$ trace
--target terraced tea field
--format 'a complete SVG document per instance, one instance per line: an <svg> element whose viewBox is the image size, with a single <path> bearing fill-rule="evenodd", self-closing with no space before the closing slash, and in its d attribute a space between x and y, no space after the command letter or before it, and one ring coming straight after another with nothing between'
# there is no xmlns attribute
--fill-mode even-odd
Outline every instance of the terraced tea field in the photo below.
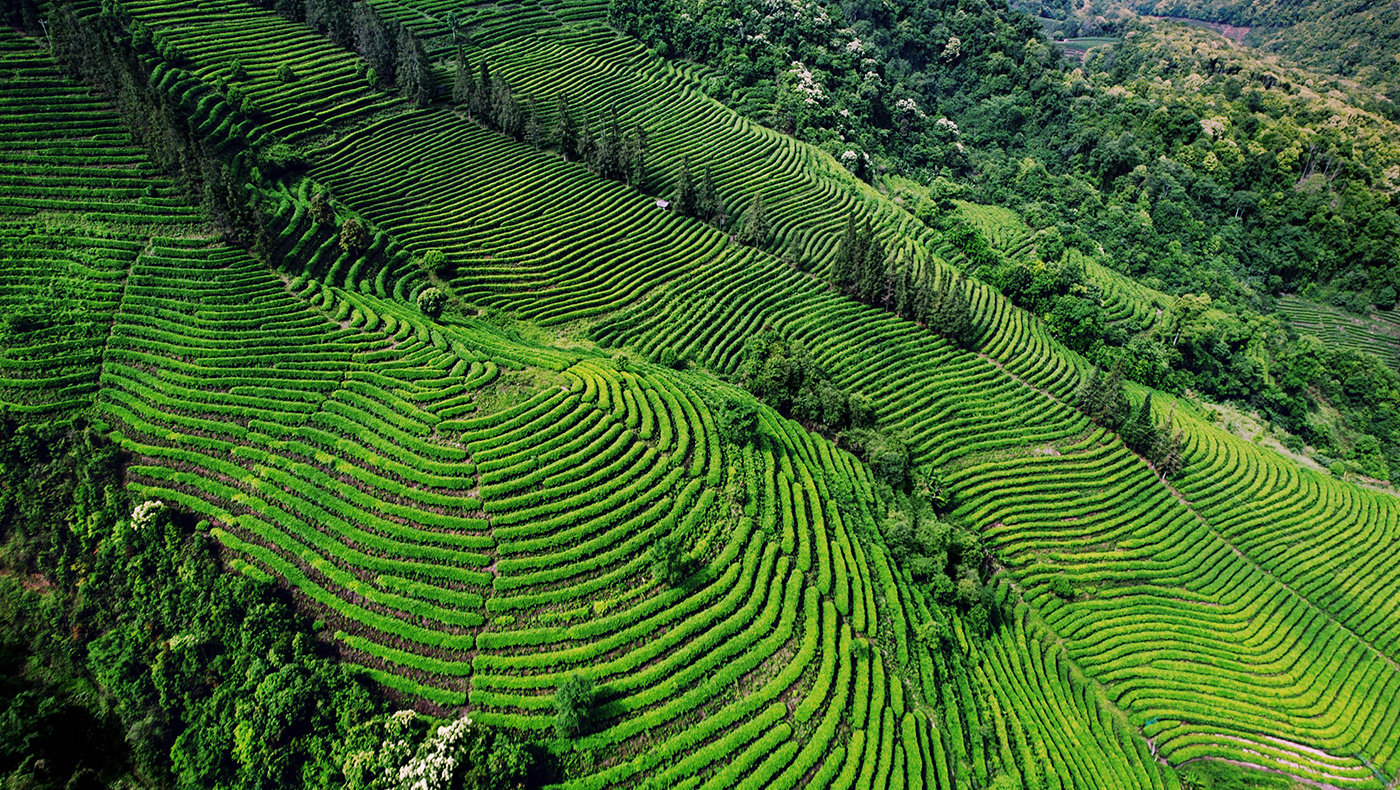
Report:
<svg viewBox="0 0 1400 790"><path fill-rule="evenodd" d="M1291 295L1278 299L1278 311L1302 334L1314 335L1328 345L1357 352L1374 354L1393 368L1400 368L1400 318L1395 317L1394 311L1375 311L1366 316L1358 316L1341 309L1307 301Z"/></svg>
<svg viewBox="0 0 1400 790"><path fill-rule="evenodd" d="M19 411L89 413L133 456L130 486L199 515L245 574L275 579L327 622L344 656L410 702L526 733L560 755L588 753L561 778L565 787L1180 787L1173 766L1201 758L1234 760L1328 787L1385 788L1400 775L1400 618L1394 609L1400 512L1393 499L1315 474L1222 433L1178 403L1174 420L1186 436L1187 472L1171 481L1068 404L1088 365L1051 338L1041 323L976 281L970 286L979 339L972 350L829 289L821 278L849 216L870 220L882 239L949 283L955 258L924 225L819 152L745 121L701 93L695 80L597 24L598 5L464 6L475 57L540 99L566 90L576 106L649 126L653 175L641 191L480 127L443 106L415 111L356 82L353 58L295 24L243 4L144 0L128 8L187 52L193 77L210 84L236 58L248 66L263 113L257 133L310 145L308 178L286 180L267 219L276 240L268 263L216 242L119 132L111 113L56 73L32 42L4 34L6 69L22 69L59 100L37 108L31 91L6 82L0 101L7 120L54 112L45 125L0 127L0 165L13 173L44 172L45 205L20 202L2 218L7 304L76 297L113 320L61 332L55 319L10 333L1 397ZM726 441L718 427L744 341L768 326L803 344L839 386L871 398L881 428L904 438L916 464L932 464L952 491L951 517L982 534L999 577L988 593L1005 617L985 639L952 613L945 647L927 636L944 611L882 537L892 500L859 458L764 407L753 444ZM762 249L736 244L728 232L655 208L682 156L709 166L731 212L764 195L776 238ZM586 672L602 689L596 726L573 741L551 735L554 690L571 671ZM1158 295L1093 266L1113 319L1141 329L1157 320ZM370 249L345 252L306 208L320 187L373 228ZM647 551L672 535L684 541L698 568L675 587L654 580ZM428 318L413 303L430 281L486 314ZM1031 239L1004 217L966 206L1004 254L1024 254ZM429 33L446 4L383 7ZM446 254L445 280L431 281L412 258L434 248ZM300 78L284 90L266 72L294 52ZM648 364L666 350L694 361L686 372ZM100 212L74 197L93 186L113 190ZM100 158L69 154L92 139ZM796 246L796 266L774 254Z"/></svg>

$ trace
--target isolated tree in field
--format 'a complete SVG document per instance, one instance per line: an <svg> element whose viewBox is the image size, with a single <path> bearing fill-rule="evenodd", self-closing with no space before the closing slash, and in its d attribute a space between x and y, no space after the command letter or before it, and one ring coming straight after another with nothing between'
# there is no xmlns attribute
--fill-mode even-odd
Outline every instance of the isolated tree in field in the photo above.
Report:
<svg viewBox="0 0 1400 790"><path fill-rule="evenodd" d="M324 224L329 224L333 222L335 218L335 214L333 209L330 204L328 194L322 190L318 190L312 194L310 210L312 215L315 220Z"/></svg>
<svg viewBox="0 0 1400 790"><path fill-rule="evenodd" d="M476 89L475 77L470 64L465 58L463 51L459 47L454 63L454 79L452 97L453 103L458 107L467 109L469 118L472 118L470 108Z"/></svg>
<svg viewBox="0 0 1400 790"><path fill-rule="evenodd" d="M567 93L560 93L557 98L556 107L556 115L551 135L558 145L561 155L567 160L578 155L578 125L568 101Z"/></svg>
<svg viewBox="0 0 1400 790"><path fill-rule="evenodd" d="M757 404L748 398L738 397L730 397L723 403L718 416L718 429L721 436L728 441L741 447L750 443L757 436L760 418Z"/></svg>
<svg viewBox="0 0 1400 790"><path fill-rule="evenodd" d="M454 11L448 11L445 20L452 38L453 44L459 48L459 53L461 48L460 37L460 19Z"/></svg>
<svg viewBox="0 0 1400 790"><path fill-rule="evenodd" d="M416 303L421 312L431 318L439 318L447 302L447 297L438 288L430 287L423 290L417 298Z"/></svg>
<svg viewBox="0 0 1400 790"><path fill-rule="evenodd" d="M295 72L289 64L283 63L276 70L275 75L280 82L284 83L288 83L292 82L296 79Z"/></svg>
<svg viewBox="0 0 1400 790"><path fill-rule="evenodd" d="M362 222L356 218L351 218L342 225L339 236L339 244L343 251L350 253L358 253L364 251L369 246L369 236Z"/></svg>
<svg viewBox="0 0 1400 790"><path fill-rule="evenodd" d="M762 246L767 242L771 229L766 207L761 195L756 193L751 200L744 216L744 225L738 236L738 240L743 243L755 246Z"/></svg>
<svg viewBox="0 0 1400 790"><path fill-rule="evenodd" d="M571 738L583 732L587 726L597 692L592 681L576 672L569 674L557 689L554 698L556 712L554 726L556 735L561 738Z"/></svg>
<svg viewBox="0 0 1400 790"><path fill-rule="evenodd" d="M446 260L445 255L440 249L433 249L425 252L422 259L422 265L425 270L436 275L441 275L442 271L446 268Z"/></svg>
<svg viewBox="0 0 1400 790"><path fill-rule="evenodd" d="M424 108L431 102L434 86L430 62L422 44L407 26L401 26L398 41L397 83L403 96L415 106Z"/></svg>
<svg viewBox="0 0 1400 790"><path fill-rule="evenodd" d="M676 185L671 196L672 209L684 215L692 215L696 208L696 200L695 187L692 180L688 161L688 157L683 157Z"/></svg>
<svg viewBox="0 0 1400 790"><path fill-rule="evenodd" d="M653 577L657 582L673 587L677 585L694 572L695 563L685 550L684 542L677 536L672 535L660 540L652 546L647 554Z"/></svg>

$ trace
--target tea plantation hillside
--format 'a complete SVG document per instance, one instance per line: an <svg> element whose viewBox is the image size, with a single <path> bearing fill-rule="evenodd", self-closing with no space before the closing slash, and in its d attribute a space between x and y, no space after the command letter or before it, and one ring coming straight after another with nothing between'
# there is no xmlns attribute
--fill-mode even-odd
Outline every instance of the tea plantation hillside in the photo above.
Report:
<svg viewBox="0 0 1400 790"><path fill-rule="evenodd" d="M826 154L744 120L703 94L703 75L675 67L605 27L598 4L375 4L378 14L404 24L445 86L456 51L538 107L538 127L555 128L557 106L646 136L640 171L609 179L544 143L497 133L444 96L421 107L369 87L359 58L306 26L249 3L145 0L63 11L55 52L77 73L91 75L70 44L95 29L157 42L133 56L155 103L187 117L218 167L204 175L206 214L178 197L104 103L59 71L36 40L5 32L0 97L0 165L15 175L1 225L10 320L0 392L13 420L92 419L128 454L127 489L203 519L232 569L280 584L323 623L322 638L406 705L519 735L553 767L545 782L565 787L1183 787L1177 768L1202 760L1261 769L1257 782L1352 788L1389 788L1400 774L1400 630L1396 500L1310 471L1214 428L1188 403L1156 393L1144 421L1177 436L1181 470L1157 467L1084 404L1100 375L1035 317L960 270L969 259L918 215L854 178ZM834 442L739 389L760 335L800 344L836 391L870 404L875 425ZM940 332L831 284L858 227L947 306L965 298L970 327ZM1166 296L1092 266L1112 322L1140 330L1160 320ZM956 210L1010 260L1030 253L1036 242L1011 213L963 203ZM721 217L708 223L656 205L677 190L682 165L712 181ZM595 689L584 726L560 726L561 692L580 676ZM1139 415L1147 390L1128 394Z"/></svg>

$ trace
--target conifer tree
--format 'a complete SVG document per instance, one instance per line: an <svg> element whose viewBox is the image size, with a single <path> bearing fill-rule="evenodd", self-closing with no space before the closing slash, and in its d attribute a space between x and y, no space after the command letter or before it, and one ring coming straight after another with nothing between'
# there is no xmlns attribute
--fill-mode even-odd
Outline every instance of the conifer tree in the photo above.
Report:
<svg viewBox="0 0 1400 790"><path fill-rule="evenodd" d="M973 324L965 277L961 274L952 282L939 300L938 313L939 331L962 346L969 348L975 339L974 335L975 329Z"/></svg>
<svg viewBox="0 0 1400 790"><path fill-rule="evenodd" d="M860 250L861 244L856 228L854 214L848 214L846 225L841 244L831 269L830 278L832 285L839 290L848 291L852 288L857 277L857 269L859 262L863 260L863 254Z"/></svg>
<svg viewBox="0 0 1400 790"><path fill-rule="evenodd" d="M910 317L917 322L927 325L933 305L934 289L931 270L931 266L925 264L921 269L912 287L910 310Z"/></svg>
<svg viewBox="0 0 1400 790"><path fill-rule="evenodd" d="M480 65L479 76L475 83L475 92L470 104L469 111L473 118L483 121L489 124L495 122L491 115L491 99L493 95L493 89L492 80L487 63L483 60Z"/></svg>
<svg viewBox="0 0 1400 790"><path fill-rule="evenodd" d="M673 210L685 215L693 215L697 209L695 188L693 184L688 161L688 157L683 157L675 188L672 193L671 200Z"/></svg>
<svg viewBox="0 0 1400 790"><path fill-rule="evenodd" d="M401 26L398 39L397 83L401 92L407 100L417 107L425 107L431 102L433 90L433 76L427 55L422 45L407 26Z"/></svg>
<svg viewBox="0 0 1400 790"><path fill-rule="evenodd" d="M459 46L454 64L453 104L457 106L468 109L468 117L471 118L470 105L476 91L475 79L470 63L466 61L463 51Z"/></svg>
<svg viewBox="0 0 1400 790"><path fill-rule="evenodd" d="M561 155L567 160L571 157L578 155L578 131L577 122L573 115L568 99L567 94L561 92L557 97L556 114L552 135L559 147Z"/></svg>
<svg viewBox="0 0 1400 790"><path fill-rule="evenodd" d="M524 118L523 122L524 126L523 135L524 141L532 146L537 151L541 148L542 138L538 121L538 115L537 106L533 95L527 97L523 111Z"/></svg>
<svg viewBox="0 0 1400 790"><path fill-rule="evenodd" d="M879 300L879 291L883 283L883 275L885 267L885 251L883 243L874 237L867 219L862 232L864 253L859 265L855 297L866 304L877 305Z"/></svg>
<svg viewBox="0 0 1400 790"><path fill-rule="evenodd" d="M1127 445L1153 460L1156 461L1157 429L1151 415L1152 395L1149 391L1141 405L1124 424L1120 434Z"/></svg>
<svg viewBox="0 0 1400 790"><path fill-rule="evenodd" d="M697 216L704 221L711 224L722 225L725 218L718 194L713 181L712 168L707 165L696 193L696 204Z"/></svg>
<svg viewBox="0 0 1400 790"><path fill-rule="evenodd" d="M744 216L744 225L738 239L741 243L757 246L766 244L771 231L770 225L765 204L760 194L755 193Z"/></svg>
<svg viewBox="0 0 1400 790"><path fill-rule="evenodd" d="M624 148L623 162L627 183L640 188L645 188L645 163L648 150L648 135L646 129L639 124L632 131L628 136Z"/></svg>
<svg viewBox="0 0 1400 790"><path fill-rule="evenodd" d="M507 135L512 135L512 120L511 113L513 98L511 87L505 79L498 78L493 81L490 103L490 116L498 130Z"/></svg>
<svg viewBox="0 0 1400 790"><path fill-rule="evenodd" d="M354 48L365 60L367 65L377 76L378 87L396 83L397 48L397 36L392 36L375 9L364 1L355 4L351 14L351 26Z"/></svg>
<svg viewBox="0 0 1400 790"><path fill-rule="evenodd" d="M908 318L910 314L911 298L911 273L912 266L908 259L901 257L894 267L890 299L892 308L896 315L902 318Z"/></svg>
<svg viewBox="0 0 1400 790"><path fill-rule="evenodd" d="M1117 430L1123 423L1127 416L1130 405L1124 392L1124 380L1123 363L1120 361L1113 367L1104 380L1096 410L1091 416L1101 425L1112 430Z"/></svg>
<svg viewBox="0 0 1400 790"><path fill-rule="evenodd" d="M596 171L596 141L592 129L591 119L585 118L584 124L580 133L577 146L577 153L579 158L590 169Z"/></svg>
<svg viewBox="0 0 1400 790"><path fill-rule="evenodd" d="M1083 380L1075 395L1074 405L1082 412L1092 418L1096 414L1104 383L1102 370L1094 366L1092 374L1088 378Z"/></svg>

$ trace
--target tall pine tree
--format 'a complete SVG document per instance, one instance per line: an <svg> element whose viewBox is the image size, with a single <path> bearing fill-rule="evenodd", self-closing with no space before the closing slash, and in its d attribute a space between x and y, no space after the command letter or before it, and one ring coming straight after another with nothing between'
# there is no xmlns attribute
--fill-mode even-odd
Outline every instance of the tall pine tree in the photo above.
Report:
<svg viewBox="0 0 1400 790"><path fill-rule="evenodd" d="M559 147L561 155L567 160L578 155L578 126L569 103L567 94L561 92L557 97L556 114L552 135Z"/></svg>
<svg viewBox="0 0 1400 790"><path fill-rule="evenodd" d="M463 51L459 46L454 64L453 103L460 108L468 108L476 91L475 80L470 63L466 61ZM471 117L469 108L467 117Z"/></svg>
<svg viewBox="0 0 1400 790"><path fill-rule="evenodd" d="M688 216L694 214L696 210L696 194L689 167L688 157L683 157L675 188L672 193L671 200L673 210Z"/></svg>

